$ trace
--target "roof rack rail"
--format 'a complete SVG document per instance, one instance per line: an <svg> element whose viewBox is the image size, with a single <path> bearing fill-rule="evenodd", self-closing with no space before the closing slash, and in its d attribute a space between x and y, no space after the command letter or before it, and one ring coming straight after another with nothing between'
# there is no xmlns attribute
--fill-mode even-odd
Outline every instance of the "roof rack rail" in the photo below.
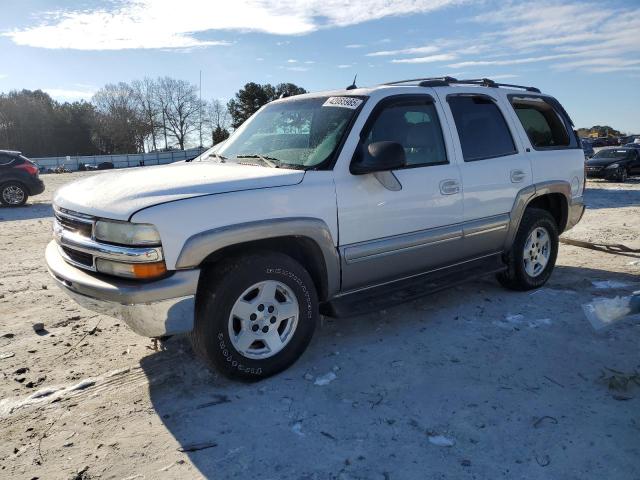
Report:
<svg viewBox="0 0 640 480"><path fill-rule="evenodd" d="M396 85L414 82L418 82L418 86L425 87L447 86L453 84L461 84L476 85L496 88L500 87L517 88L536 93L542 93L539 89L535 87L517 85L513 84L499 83L487 78L473 79L464 79L460 80L449 76L442 77L420 78L396 81L382 84L383 85Z"/></svg>

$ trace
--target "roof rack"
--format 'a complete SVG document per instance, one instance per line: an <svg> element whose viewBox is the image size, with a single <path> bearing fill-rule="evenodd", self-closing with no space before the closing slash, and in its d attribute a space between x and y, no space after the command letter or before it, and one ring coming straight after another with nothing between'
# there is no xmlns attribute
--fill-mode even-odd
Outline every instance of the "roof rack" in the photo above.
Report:
<svg viewBox="0 0 640 480"><path fill-rule="evenodd" d="M427 87L448 86L452 84L472 85L476 85L494 88L502 87L513 88L517 88L536 93L541 93L538 88L534 87L511 84L499 83L487 78L473 79L465 79L461 80L448 76L442 77L420 78L396 81L382 84L383 85L397 85L407 83L418 82L418 86Z"/></svg>

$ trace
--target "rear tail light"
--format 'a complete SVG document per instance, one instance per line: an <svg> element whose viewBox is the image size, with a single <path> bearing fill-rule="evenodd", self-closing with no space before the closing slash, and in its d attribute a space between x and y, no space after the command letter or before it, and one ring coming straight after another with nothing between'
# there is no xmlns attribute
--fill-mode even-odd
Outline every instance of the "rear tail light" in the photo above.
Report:
<svg viewBox="0 0 640 480"><path fill-rule="evenodd" d="M15 168L24 170L28 173L33 176L37 176L39 171L37 166L30 162L26 161L21 164L15 166Z"/></svg>

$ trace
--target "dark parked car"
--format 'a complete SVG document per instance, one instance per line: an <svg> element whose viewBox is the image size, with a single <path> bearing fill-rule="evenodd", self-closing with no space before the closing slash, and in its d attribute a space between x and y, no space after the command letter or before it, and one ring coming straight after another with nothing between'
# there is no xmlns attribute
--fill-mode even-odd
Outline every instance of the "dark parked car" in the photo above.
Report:
<svg viewBox="0 0 640 480"><path fill-rule="evenodd" d="M14 207L21 206L25 204L29 196L36 195L42 193L45 189L44 184L39 177L39 169L37 165L25 157L20 152L12 151L0 150L0 204L7 206Z"/></svg>
<svg viewBox="0 0 640 480"><path fill-rule="evenodd" d="M592 145L588 140L582 139L581 140L581 144L586 158L591 158L594 154L595 153Z"/></svg>
<svg viewBox="0 0 640 480"><path fill-rule="evenodd" d="M586 173L588 177L602 178L622 182L626 181L628 175L640 175L640 149L632 148L622 147L602 150L598 152L590 159L585 162Z"/></svg>

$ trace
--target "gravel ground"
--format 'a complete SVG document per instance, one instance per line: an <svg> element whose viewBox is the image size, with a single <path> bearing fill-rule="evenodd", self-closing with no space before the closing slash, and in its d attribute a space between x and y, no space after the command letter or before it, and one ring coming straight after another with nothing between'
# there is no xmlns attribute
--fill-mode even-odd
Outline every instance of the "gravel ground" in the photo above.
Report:
<svg viewBox="0 0 640 480"><path fill-rule="evenodd" d="M150 340L137 336L117 321L79 308L54 286L43 265L43 251L50 238L52 192L82 174L45 175L47 191L24 208L0 210L0 473L0 478L29 479L261 478L266 479L497 479L640 479L640 387L630 382L626 389L602 378L617 375L618 384L640 369L640 320L632 317L597 335L582 314L581 305L598 296L612 297L640 288L640 259L561 245L555 274L543 289L527 293L505 292L490 278L372 314L338 320L324 319L308 351L289 371L257 384L233 383L209 371L194 357L187 339L175 336L155 351ZM621 185L597 181L589 182L586 197L588 209L582 222L567 237L640 247L640 180ZM43 321L46 330L36 334L31 325Z"/></svg>

